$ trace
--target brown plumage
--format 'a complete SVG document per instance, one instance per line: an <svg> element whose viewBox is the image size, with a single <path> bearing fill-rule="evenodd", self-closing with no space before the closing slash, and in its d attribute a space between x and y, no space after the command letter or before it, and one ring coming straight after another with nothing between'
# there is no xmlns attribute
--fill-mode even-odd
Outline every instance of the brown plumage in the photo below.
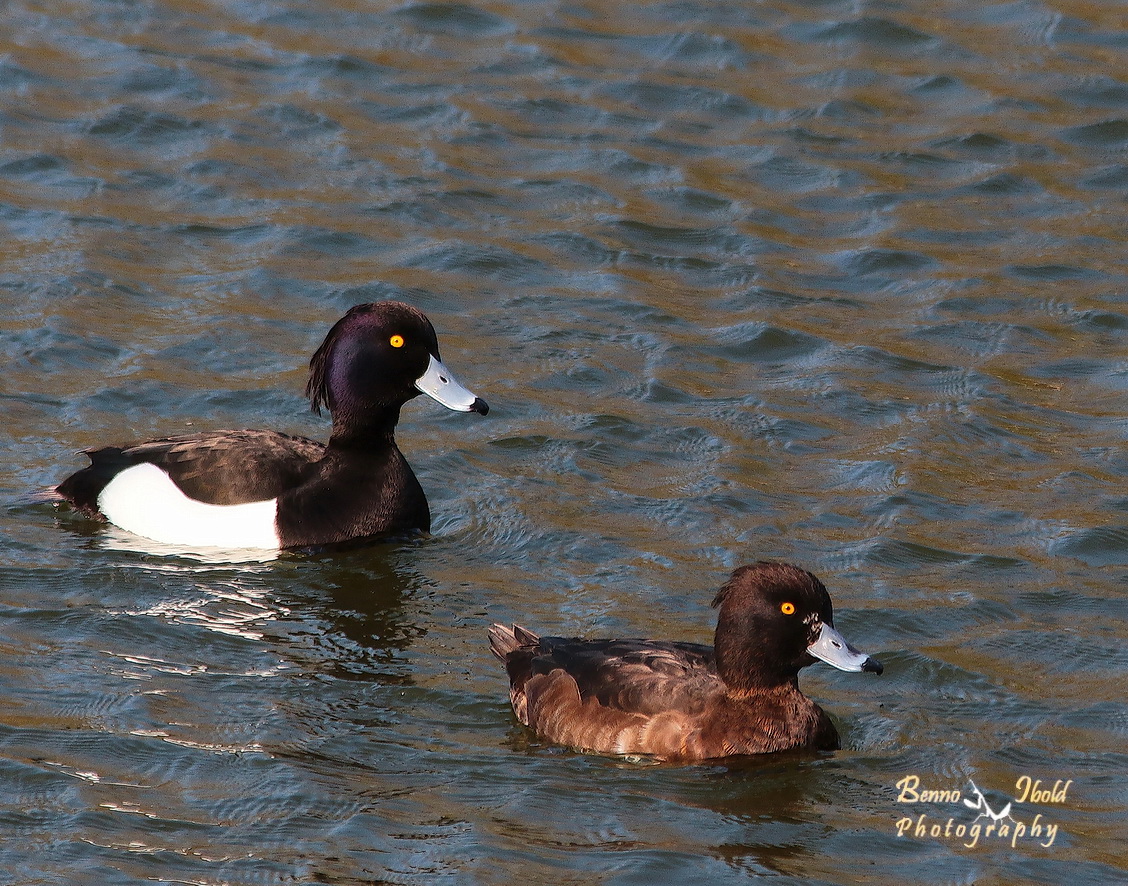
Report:
<svg viewBox="0 0 1128 886"><path fill-rule="evenodd" d="M843 670L882 672L881 663L851 648L833 628L832 606L826 589L813 574L788 564L763 562L738 568L712 601L720 608L714 646L672 641L541 637L519 626L492 625L489 630L490 648L505 664L511 683L510 698L517 718L547 740L582 750L608 754L647 755L670 760L696 760L797 749L836 749L839 734L825 712L798 689L798 670L821 659Z"/></svg>

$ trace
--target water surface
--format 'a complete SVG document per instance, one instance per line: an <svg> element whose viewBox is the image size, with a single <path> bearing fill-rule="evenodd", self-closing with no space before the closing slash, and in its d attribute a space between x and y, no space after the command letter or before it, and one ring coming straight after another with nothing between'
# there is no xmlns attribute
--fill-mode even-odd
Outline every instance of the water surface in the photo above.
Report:
<svg viewBox="0 0 1128 886"><path fill-rule="evenodd" d="M12 883L738 883L757 875L797 883L1117 882L1126 879L1128 604L1126 208L1128 105L1123 11L1108 3L430 3L148 0L14 0L0 9L0 254L3 452L0 474L0 863ZM433 317L447 364L492 407L485 419L415 401L405 409L399 439L431 499L434 537L340 554L227 563L156 551L26 498L80 465L83 446L217 427L269 427L323 438L327 429L301 399L306 362L331 323L353 303L405 299ZM816 571L832 590L840 630L887 665L882 678L810 668L802 685L837 718L845 748L831 755L680 768L582 756L541 744L514 724L484 630L495 619L554 633L710 639L712 594L734 566L759 558L791 559ZM974 823L967 805L899 803L909 774L931 789L983 793L993 813L1013 802L1011 821L1057 827L1056 836L966 839L898 831L898 821ZM1069 785L1061 802L1016 803L1021 777Z"/></svg>

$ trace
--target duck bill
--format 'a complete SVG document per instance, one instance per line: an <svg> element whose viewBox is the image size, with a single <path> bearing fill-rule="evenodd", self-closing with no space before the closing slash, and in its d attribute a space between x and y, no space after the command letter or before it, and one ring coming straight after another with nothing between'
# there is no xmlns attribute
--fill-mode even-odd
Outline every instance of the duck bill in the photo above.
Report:
<svg viewBox="0 0 1128 886"><path fill-rule="evenodd" d="M849 672L872 672L878 674L883 673L883 666L879 661L852 647L839 632L824 622L817 638L807 649L809 654L841 670Z"/></svg>
<svg viewBox="0 0 1128 886"><path fill-rule="evenodd" d="M415 387L449 409L465 412L475 412L484 415L488 412L488 405L483 400L467 389L457 380L436 356L431 355L426 371L415 382Z"/></svg>

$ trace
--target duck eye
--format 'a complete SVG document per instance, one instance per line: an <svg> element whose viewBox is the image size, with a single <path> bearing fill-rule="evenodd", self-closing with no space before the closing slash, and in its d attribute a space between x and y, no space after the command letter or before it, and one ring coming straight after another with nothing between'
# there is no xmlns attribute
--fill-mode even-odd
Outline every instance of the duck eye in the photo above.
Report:
<svg viewBox="0 0 1128 886"><path fill-rule="evenodd" d="M781 605L780 610L784 615L791 615L795 613L796 609L795 605L790 602L785 602Z"/></svg>
<svg viewBox="0 0 1128 886"><path fill-rule="evenodd" d="M394 334L389 340L389 344L394 348L402 348L405 342L404 337L398 334Z"/></svg>

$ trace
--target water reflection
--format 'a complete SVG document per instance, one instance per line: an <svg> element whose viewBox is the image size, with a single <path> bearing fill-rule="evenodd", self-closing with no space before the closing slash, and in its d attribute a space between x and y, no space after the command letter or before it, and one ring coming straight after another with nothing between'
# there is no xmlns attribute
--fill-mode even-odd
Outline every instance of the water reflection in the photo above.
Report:
<svg viewBox="0 0 1128 886"><path fill-rule="evenodd" d="M133 534L110 524L93 523L98 532L90 534L98 540L98 547L106 551L139 554L151 558L172 558L196 562L203 567L228 563L247 564L247 565L268 563L279 558L280 551L257 548L239 548L195 547L164 543Z"/></svg>
<svg viewBox="0 0 1128 886"><path fill-rule="evenodd" d="M165 623L189 625L258 642L290 661L287 667L368 679L396 677L395 663L416 637L426 632L426 604L420 593L431 584L411 561L412 545L393 544L377 545L363 551L336 554L261 556L264 552L250 552L244 561L226 551L213 561L211 551L198 551L151 543L127 534L105 530L97 536L97 549L123 553L117 568L138 571L149 581L166 588L168 594L140 608L107 614L159 619Z"/></svg>
<svg viewBox="0 0 1128 886"><path fill-rule="evenodd" d="M285 589L274 592L277 600L286 606L291 614L276 640L284 638L292 650L300 646L305 668L314 664L309 655L313 654L318 672L344 678L375 680L410 681L408 667L403 654L413 642L427 632L429 604L425 594L435 584L418 569L412 554L417 545L386 543L351 552L290 557L274 576ZM313 625L302 626L306 619L317 618Z"/></svg>

